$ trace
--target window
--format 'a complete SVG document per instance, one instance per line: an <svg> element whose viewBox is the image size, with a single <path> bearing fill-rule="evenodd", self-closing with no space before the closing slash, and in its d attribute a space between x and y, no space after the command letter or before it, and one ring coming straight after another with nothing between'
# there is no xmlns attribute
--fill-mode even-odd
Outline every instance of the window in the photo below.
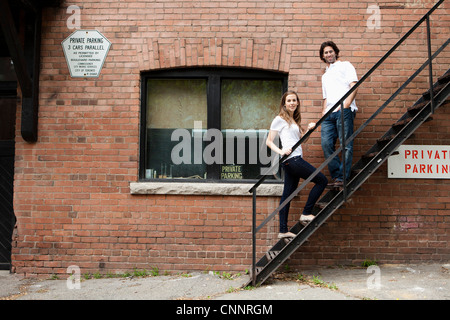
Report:
<svg viewBox="0 0 450 320"><path fill-rule="evenodd" d="M182 69L143 73L142 82L140 181L158 179L192 181L220 180L225 181L241 181L257 179L264 168L270 167L275 157L264 143L272 120L278 112L280 99L287 86L287 75L283 73L254 70L222 68L205 68L201 69Z"/></svg>

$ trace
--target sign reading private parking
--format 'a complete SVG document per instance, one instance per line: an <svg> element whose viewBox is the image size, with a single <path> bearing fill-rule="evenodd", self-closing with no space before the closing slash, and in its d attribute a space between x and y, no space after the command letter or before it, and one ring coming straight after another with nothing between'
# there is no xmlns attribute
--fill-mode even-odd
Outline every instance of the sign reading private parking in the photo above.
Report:
<svg viewBox="0 0 450 320"><path fill-rule="evenodd" d="M388 158L388 177L391 178L441 179L450 179L450 146L446 145L402 145L397 149L398 154L393 155Z"/></svg>
<svg viewBox="0 0 450 320"><path fill-rule="evenodd" d="M96 30L78 30L74 32L62 42L63 51L67 62L71 77L97 77L99 76L104 63L111 45L110 41L99 32Z"/></svg>

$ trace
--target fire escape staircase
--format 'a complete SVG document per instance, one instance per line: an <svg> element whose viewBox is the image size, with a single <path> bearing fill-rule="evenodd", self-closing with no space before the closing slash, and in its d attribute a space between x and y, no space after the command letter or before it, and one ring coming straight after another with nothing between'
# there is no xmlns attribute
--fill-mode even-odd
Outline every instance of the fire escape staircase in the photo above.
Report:
<svg viewBox="0 0 450 320"><path fill-rule="evenodd" d="M352 167L351 177L344 184L343 188L333 188L323 195L316 205L314 211L315 219L305 226L298 222L289 230L297 236L281 239L256 262L256 233L268 222L312 180L314 176L324 168L334 157L340 153L343 147L339 147L336 152L323 162L311 176L307 179L270 215L258 226L256 226L256 200L257 188L264 180L266 176L262 176L250 191L253 195L253 259L250 279L246 285L259 286L288 259L299 247L303 245L314 232L338 209L346 202L348 198L385 162L387 158L395 153L397 148L407 139L425 122L431 120L431 116L435 110L446 103L450 93L450 69L433 84L432 77L432 60L450 43L449 38L432 56L431 52L429 18L432 13L443 1L441 0L398 41L358 82L354 87L347 92L335 106L316 123L316 129L330 113L339 106L343 105L343 101L363 82L367 79L374 70L420 25L426 20L428 39L428 59L373 115L344 142L344 146L351 141L425 68L429 68L429 77L430 89L421 95L418 99L404 114L396 123L392 124L388 131L380 138L376 142ZM295 148L308 138L312 131L308 131L297 143L294 147Z"/></svg>

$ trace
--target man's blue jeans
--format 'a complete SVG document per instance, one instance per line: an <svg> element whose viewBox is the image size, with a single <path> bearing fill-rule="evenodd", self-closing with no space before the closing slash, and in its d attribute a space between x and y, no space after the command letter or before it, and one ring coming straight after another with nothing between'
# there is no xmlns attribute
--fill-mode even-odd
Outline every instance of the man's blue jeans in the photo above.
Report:
<svg viewBox="0 0 450 320"><path fill-rule="evenodd" d="M335 146L338 138L342 145L342 137L341 110L332 113L323 121L321 131L321 143L325 159L329 158L336 150ZM342 181L344 180L343 171L343 164L338 155L329 162L328 167L332 179ZM344 122L345 140L353 134L355 112L352 112L350 108L346 108L344 111ZM353 150L353 140L345 146L346 179L348 179L351 173Z"/></svg>
<svg viewBox="0 0 450 320"><path fill-rule="evenodd" d="M284 202L298 186L300 178L306 179L317 169L298 155L283 162L282 166L284 170L284 188L280 203ZM310 192L302 214L307 215L312 214L313 207L327 185L328 181L326 177L320 171L311 181L315 184ZM279 213L280 225L280 233L284 233L288 232L287 222L290 205L290 201L286 206L281 209Z"/></svg>

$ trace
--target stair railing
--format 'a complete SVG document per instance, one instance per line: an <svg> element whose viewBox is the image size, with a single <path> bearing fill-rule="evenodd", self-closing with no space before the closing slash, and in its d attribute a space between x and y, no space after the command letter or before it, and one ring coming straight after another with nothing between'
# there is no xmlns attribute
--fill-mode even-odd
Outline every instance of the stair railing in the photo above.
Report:
<svg viewBox="0 0 450 320"><path fill-rule="evenodd" d="M427 47L428 59L374 114L349 137L346 140L344 132L344 112L341 112L340 118L342 130L342 145L329 157L282 203L258 226L256 226L256 203L257 189L262 182L266 179L268 175L262 175L249 191L252 195L252 285L256 286L256 234L260 230L283 208L336 156L353 140L419 73L428 65L429 73L430 98L432 114L434 113L435 107L433 88L432 61L450 42L450 37L432 56L431 51L431 39L430 16L445 0L439 0L400 40L381 58L377 62L370 70L366 72L356 84L325 114L316 122L316 126L312 129L307 131L301 138L291 149L294 150L310 137L309 136L316 130L328 116L338 108L344 109L344 101L349 96L395 51L424 21L426 21L427 37ZM285 155L272 165L268 172L273 172L289 155ZM344 202L347 200L347 179L343 178L343 190ZM346 177L345 166L345 152L342 152L342 157L344 172L344 177Z"/></svg>

